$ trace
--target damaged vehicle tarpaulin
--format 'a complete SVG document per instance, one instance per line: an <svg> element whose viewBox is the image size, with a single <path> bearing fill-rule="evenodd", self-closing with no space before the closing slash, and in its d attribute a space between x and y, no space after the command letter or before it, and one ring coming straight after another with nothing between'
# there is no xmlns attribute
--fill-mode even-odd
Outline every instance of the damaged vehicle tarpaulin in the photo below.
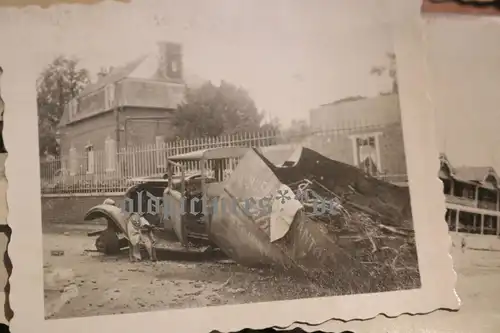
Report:
<svg viewBox="0 0 500 333"><path fill-rule="evenodd" d="M215 209L210 226L210 237L226 254L242 265L253 266L271 266L292 274L298 273L316 284L338 289L340 294L385 291L391 280L419 281L417 257L413 231L410 198L408 188L397 186L366 175L363 171L353 166L329 159L310 149L298 147L294 153L295 163L271 162L262 151L254 149L245 154L225 185L224 191L218 199L219 209ZM409 282L408 288L420 287Z"/></svg>

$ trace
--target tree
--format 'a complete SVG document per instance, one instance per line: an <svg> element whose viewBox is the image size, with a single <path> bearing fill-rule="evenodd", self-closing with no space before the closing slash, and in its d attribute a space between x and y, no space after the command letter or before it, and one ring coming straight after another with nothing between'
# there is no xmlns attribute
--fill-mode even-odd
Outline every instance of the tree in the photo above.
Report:
<svg viewBox="0 0 500 333"><path fill-rule="evenodd" d="M40 156L46 155L59 156L59 147L56 138L57 127L64 111L65 105L72 99L78 96L83 89L90 81L87 69L78 68L78 60L76 59L59 56L42 71L37 81L37 105L38 109L39 149Z"/></svg>
<svg viewBox="0 0 500 333"><path fill-rule="evenodd" d="M395 54L393 53L387 53L386 55L388 59L388 64L384 66L376 66L372 68L371 73L375 75L380 76L384 75L386 73L392 81L392 88L391 92L394 93L398 93L397 71L396 58Z"/></svg>
<svg viewBox="0 0 500 333"><path fill-rule="evenodd" d="M283 131L283 137L288 141L294 141L301 140L307 137L312 134L311 131L310 127L307 121L303 119L298 120L294 118L291 122L290 126L284 130Z"/></svg>
<svg viewBox="0 0 500 333"><path fill-rule="evenodd" d="M212 137L229 134L258 131L261 127L260 125L263 118L263 114L259 112L254 102L249 95L247 91L230 83L222 81L218 87L210 82L208 82L195 89L187 89L184 103L179 106L173 120L173 124L177 129L177 136L181 138L194 138L206 136Z"/></svg>
<svg viewBox="0 0 500 333"><path fill-rule="evenodd" d="M274 133L279 132L282 126L280 121L279 118L275 117L273 117L268 121L267 121L260 126L260 131L276 132ZM267 112L262 112L263 118L266 113Z"/></svg>

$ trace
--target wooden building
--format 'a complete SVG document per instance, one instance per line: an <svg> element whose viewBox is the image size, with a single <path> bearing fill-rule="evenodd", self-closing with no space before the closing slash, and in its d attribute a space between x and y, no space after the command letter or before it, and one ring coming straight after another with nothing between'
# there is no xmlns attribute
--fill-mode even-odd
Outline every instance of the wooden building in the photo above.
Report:
<svg viewBox="0 0 500 333"><path fill-rule="evenodd" d="M495 170L491 167L486 166L464 167L453 167L445 155L443 153L440 157L440 166L439 177L443 183L443 187L446 200L446 218L450 231L465 233L492 235L499 235L500 231L500 199L499 178Z"/></svg>

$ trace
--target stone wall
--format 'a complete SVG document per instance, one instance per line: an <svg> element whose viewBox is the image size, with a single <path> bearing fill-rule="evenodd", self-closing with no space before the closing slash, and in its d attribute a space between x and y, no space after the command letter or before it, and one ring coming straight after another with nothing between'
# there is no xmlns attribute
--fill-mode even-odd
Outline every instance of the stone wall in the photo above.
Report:
<svg viewBox="0 0 500 333"><path fill-rule="evenodd" d="M96 205L103 203L106 198L110 198L114 200L119 204L121 204L123 200L123 195L101 196L97 195L91 196L78 196L60 196L42 197L42 225L59 224L76 224L89 223L83 220L84 216L89 209ZM95 223L101 223L104 221L95 221Z"/></svg>

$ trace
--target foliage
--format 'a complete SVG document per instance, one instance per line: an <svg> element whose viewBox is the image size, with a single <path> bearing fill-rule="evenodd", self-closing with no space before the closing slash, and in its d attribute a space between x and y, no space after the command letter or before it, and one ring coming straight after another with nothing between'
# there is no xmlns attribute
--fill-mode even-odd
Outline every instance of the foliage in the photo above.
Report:
<svg viewBox="0 0 500 333"><path fill-rule="evenodd" d="M57 127L64 111L65 105L72 99L76 97L90 81L88 71L78 67L78 60L73 58L68 58L63 56L59 56L42 71L37 81L37 96L39 139L39 150L40 156L46 155L59 156L59 146L56 139Z"/></svg>
<svg viewBox="0 0 500 333"><path fill-rule="evenodd" d="M290 126L282 131L283 136L287 142L291 142L299 140L299 141L305 138L311 134L311 130L309 125L307 121L302 119L298 120L294 119L293 121L292 119Z"/></svg>
<svg viewBox="0 0 500 333"><path fill-rule="evenodd" d="M261 123L263 119L263 113L259 112L254 102L247 91L228 82L222 81L219 86L215 85L211 82L207 82L199 87L194 89L187 89L184 103L179 106L173 120L173 125L177 130L178 137L185 139L207 136L212 137L223 135L245 132L253 132L261 130Z"/></svg>
<svg viewBox="0 0 500 333"><path fill-rule="evenodd" d="M260 130L263 131L275 132L275 133L279 132L282 126L279 119L280 118L274 117L269 121L264 123L260 126Z"/></svg>
<svg viewBox="0 0 500 333"><path fill-rule="evenodd" d="M384 66L376 66L372 68L371 73L371 74L375 75L380 76L384 75L386 73L392 81L392 93L398 93L397 71L396 58L395 54L393 53L387 53L388 64Z"/></svg>

